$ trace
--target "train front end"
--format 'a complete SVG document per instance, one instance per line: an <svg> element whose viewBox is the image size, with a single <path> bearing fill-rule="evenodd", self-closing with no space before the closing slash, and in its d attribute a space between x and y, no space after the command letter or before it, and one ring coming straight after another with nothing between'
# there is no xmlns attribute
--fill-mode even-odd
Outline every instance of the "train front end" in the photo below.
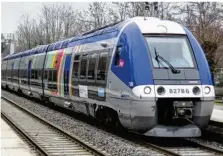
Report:
<svg viewBox="0 0 223 156"><path fill-rule="evenodd" d="M133 54L132 57L134 76L133 81L135 85L132 90L135 96L139 97L139 99L133 102L132 105L137 105L137 110L133 111L132 116L132 125L138 127L140 122L149 127L145 134L146 136L165 137L197 137L201 136L201 130L207 126L213 110L215 96L212 78L206 58L199 44L190 32L185 28L175 22L153 19L147 21L144 19L137 20L135 21L141 31L144 44L144 49L143 46L138 47L141 53L146 52L148 57L139 56L138 54ZM143 113L145 117L143 118Z"/></svg>
<svg viewBox="0 0 223 156"><path fill-rule="evenodd" d="M147 135L170 136L182 136L195 137L201 135L200 129L205 128L209 121L212 111L214 103L214 88L210 80L210 74L208 68L202 72L198 69L206 67L201 65L201 61L206 59L195 54L196 53L200 53L190 45L191 41L186 35L146 35L145 38L148 45L148 54L150 59L154 84L153 88L156 99L156 108L157 126L145 134ZM205 82L209 74L209 81ZM206 79L202 77L206 75Z"/></svg>

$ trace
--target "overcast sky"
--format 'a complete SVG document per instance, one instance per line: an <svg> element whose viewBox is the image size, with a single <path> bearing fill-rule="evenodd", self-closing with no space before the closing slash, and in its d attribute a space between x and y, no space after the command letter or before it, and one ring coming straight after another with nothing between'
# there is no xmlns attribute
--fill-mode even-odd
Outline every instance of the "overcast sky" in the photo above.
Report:
<svg viewBox="0 0 223 156"><path fill-rule="evenodd" d="M19 23L20 18L23 14L27 13L32 17L34 18L38 16L38 12L40 11L42 5L44 4L48 4L51 2L46 3L40 2L2 2L1 7L1 33L14 33L16 30ZM74 9L84 9L88 7L89 6L89 2L82 2L84 3L78 2L74 2L70 3L72 4Z"/></svg>

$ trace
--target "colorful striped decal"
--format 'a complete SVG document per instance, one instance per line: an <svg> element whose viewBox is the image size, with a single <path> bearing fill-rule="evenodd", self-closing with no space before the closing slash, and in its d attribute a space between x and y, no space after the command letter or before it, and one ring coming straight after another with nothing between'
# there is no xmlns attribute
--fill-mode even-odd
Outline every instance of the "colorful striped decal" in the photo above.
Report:
<svg viewBox="0 0 223 156"><path fill-rule="evenodd" d="M58 88L57 92L58 90L57 95L61 94L59 93L60 91L61 82L60 84L61 75L60 77L61 73L61 69L62 61L64 53L63 50L59 50L59 52L58 52L56 57L57 63L55 66L55 67L57 70L57 88Z"/></svg>
<svg viewBox="0 0 223 156"><path fill-rule="evenodd" d="M63 74L64 64L65 58L65 54L64 52L61 60L60 69L60 73L59 71L60 75L60 78L58 82L60 83L59 87L60 85L59 89L60 88L59 92L60 90L59 95L62 97L64 97L64 87L63 83L64 79Z"/></svg>

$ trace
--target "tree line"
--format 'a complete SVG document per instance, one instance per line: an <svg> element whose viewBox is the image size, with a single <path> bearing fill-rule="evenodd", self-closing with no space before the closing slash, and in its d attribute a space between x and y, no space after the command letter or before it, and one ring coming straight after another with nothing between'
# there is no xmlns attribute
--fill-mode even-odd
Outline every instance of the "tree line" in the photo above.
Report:
<svg viewBox="0 0 223 156"><path fill-rule="evenodd" d="M17 40L17 44L16 51L21 51L32 48L39 45L48 44L60 40L84 33L85 32L113 23L121 21L131 17L148 15L149 16L155 16L162 19L175 21L187 27L192 32L199 42L204 50L212 72L215 72L217 66L220 60L217 52L223 43L223 4L216 2L189 2L185 3L167 2L159 2L156 13L154 10L154 3L150 2L148 4L149 10L145 12L146 3L142 2L114 2L110 3L98 2L92 2L87 9L74 9L70 3L59 3L43 5L38 15L38 18L33 18L26 14L22 16L16 32Z"/></svg>

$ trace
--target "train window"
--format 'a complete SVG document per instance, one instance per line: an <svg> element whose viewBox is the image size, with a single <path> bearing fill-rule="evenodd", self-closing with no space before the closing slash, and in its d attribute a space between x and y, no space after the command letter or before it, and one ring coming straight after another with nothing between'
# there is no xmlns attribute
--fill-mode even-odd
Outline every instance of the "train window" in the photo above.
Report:
<svg viewBox="0 0 223 156"><path fill-rule="evenodd" d="M79 60L78 62L74 62L73 65L72 79L74 82L75 78L77 82L78 76L78 72L79 64Z"/></svg>
<svg viewBox="0 0 223 156"><path fill-rule="evenodd" d="M97 54L91 54L89 61L88 70L88 80L94 80L95 78L95 67L97 59Z"/></svg>
<svg viewBox="0 0 223 156"><path fill-rule="evenodd" d="M44 79L47 80L48 78L48 70L45 70L44 73Z"/></svg>
<svg viewBox="0 0 223 156"><path fill-rule="evenodd" d="M100 55L99 60L97 72L97 80L101 80L105 82L105 79L107 75L106 66L108 56L108 52L102 52Z"/></svg>
<svg viewBox="0 0 223 156"><path fill-rule="evenodd" d="M52 75L52 70L49 70L48 75L49 73L48 77L48 81L52 81L53 79L52 80L53 73Z"/></svg>
<svg viewBox="0 0 223 156"><path fill-rule="evenodd" d="M57 70L53 70L52 73L53 71L53 80L51 81L57 82Z"/></svg>
<svg viewBox="0 0 223 156"><path fill-rule="evenodd" d="M42 70L38 70L38 79L41 80L42 74Z"/></svg>
<svg viewBox="0 0 223 156"><path fill-rule="evenodd" d="M31 70L31 79L37 79L37 70Z"/></svg>
<svg viewBox="0 0 223 156"><path fill-rule="evenodd" d="M75 59L75 61L80 60L80 55L75 55L74 61Z"/></svg>
<svg viewBox="0 0 223 156"><path fill-rule="evenodd" d="M31 70L31 79L34 79L35 75L35 71L33 70Z"/></svg>
<svg viewBox="0 0 223 156"><path fill-rule="evenodd" d="M80 79L78 80L80 80L86 79L86 73L87 59L88 55L83 55L82 58L81 63L81 67L80 71L81 69L80 74Z"/></svg>
<svg viewBox="0 0 223 156"><path fill-rule="evenodd" d="M115 63L114 61L115 66L118 66L119 64L121 52L121 46L117 46L116 52L115 55Z"/></svg>

